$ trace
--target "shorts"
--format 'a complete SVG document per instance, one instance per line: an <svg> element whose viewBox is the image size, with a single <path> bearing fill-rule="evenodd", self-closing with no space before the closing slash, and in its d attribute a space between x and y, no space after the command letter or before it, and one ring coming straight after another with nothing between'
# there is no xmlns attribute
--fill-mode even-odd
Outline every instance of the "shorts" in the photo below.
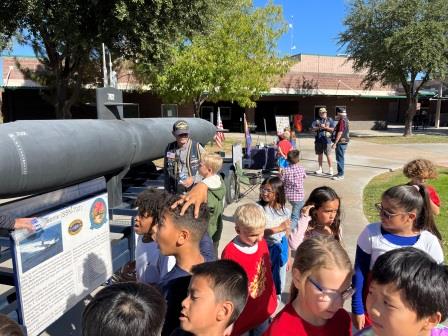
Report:
<svg viewBox="0 0 448 336"><path fill-rule="evenodd" d="M332 147L331 149L332 144L330 143L322 143L316 142L315 145L315 151L316 155L324 154L326 155L330 155L332 152Z"/></svg>

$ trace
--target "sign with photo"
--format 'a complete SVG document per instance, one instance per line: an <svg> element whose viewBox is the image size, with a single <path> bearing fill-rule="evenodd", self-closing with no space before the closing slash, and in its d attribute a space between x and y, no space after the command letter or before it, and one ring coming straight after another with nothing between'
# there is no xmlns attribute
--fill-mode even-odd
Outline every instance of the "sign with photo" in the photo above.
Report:
<svg viewBox="0 0 448 336"><path fill-rule="evenodd" d="M60 317L77 303L112 276L112 261L108 212L107 193L104 193L53 212L37 219L34 232L20 230L12 233L14 244L14 269L17 276L18 286L18 300L21 306L23 324L26 328L28 336L38 335L48 326Z"/></svg>
<svg viewBox="0 0 448 336"><path fill-rule="evenodd" d="M275 116L276 126L277 134L280 135L284 133L285 128L290 128L290 123L289 116Z"/></svg>

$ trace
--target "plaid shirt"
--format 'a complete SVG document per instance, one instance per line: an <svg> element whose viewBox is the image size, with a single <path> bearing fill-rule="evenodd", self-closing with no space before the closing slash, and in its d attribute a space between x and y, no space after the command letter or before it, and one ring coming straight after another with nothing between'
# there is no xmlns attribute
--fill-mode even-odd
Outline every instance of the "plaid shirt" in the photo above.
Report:
<svg viewBox="0 0 448 336"><path fill-rule="evenodd" d="M304 168L299 164L295 164L289 166L284 169L281 178L284 185L285 191L286 196L289 201L300 201L304 200L304 180L306 177L306 173Z"/></svg>

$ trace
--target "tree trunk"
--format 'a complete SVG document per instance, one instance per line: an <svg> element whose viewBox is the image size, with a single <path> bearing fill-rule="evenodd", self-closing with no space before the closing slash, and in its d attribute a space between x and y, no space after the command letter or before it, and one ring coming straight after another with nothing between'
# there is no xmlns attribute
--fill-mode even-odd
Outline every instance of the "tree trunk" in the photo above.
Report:
<svg viewBox="0 0 448 336"><path fill-rule="evenodd" d="M403 136L411 136L412 134L412 127L413 119L416 113L417 102L417 98L415 96L411 96L408 100L408 108L405 115L405 125L404 132Z"/></svg>

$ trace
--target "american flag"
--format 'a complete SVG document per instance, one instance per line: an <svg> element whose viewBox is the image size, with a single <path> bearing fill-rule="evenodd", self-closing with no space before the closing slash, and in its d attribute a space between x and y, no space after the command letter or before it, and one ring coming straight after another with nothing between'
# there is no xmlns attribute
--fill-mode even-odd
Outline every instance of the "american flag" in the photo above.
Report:
<svg viewBox="0 0 448 336"><path fill-rule="evenodd" d="M222 148L222 144L225 139L224 133L221 131L218 130L223 130L223 126L220 114L220 110L218 106L217 117L217 121L216 126L218 131L216 133L214 137L214 139L216 143L219 148Z"/></svg>

